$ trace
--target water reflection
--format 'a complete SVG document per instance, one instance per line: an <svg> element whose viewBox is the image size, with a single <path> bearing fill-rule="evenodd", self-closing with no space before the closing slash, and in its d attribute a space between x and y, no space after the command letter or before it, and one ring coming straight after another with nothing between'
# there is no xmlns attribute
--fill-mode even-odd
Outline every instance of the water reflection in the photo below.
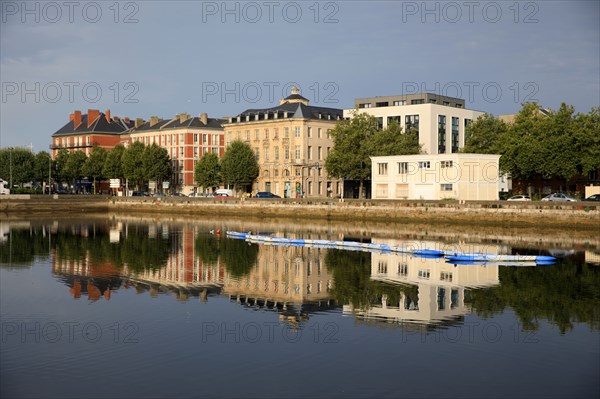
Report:
<svg viewBox="0 0 600 399"><path fill-rule="evenodd" d="M310 318L310 313L335 310L367 323L424 326L428 329L461 322L470 312L487 319L512 307L525 329L536 330L541 318L557 325L563 334L572 329L575 322L587 323L593 329L600 330L600 271L597 266L598 252L596 248L572 252L556 265L540 267L504 267L497 265L451 265L440 259L421 258L407 255L347 251L332 249L259 245L226 238L222 233L228 226L187 223L148 222L108 219L79 223L0 223L0 260L3 267L29 267L36 258L48 257L51 261L53 275L68 287L68 294L76 299L86 299L93 302L113 300L114 291L131 289L155 297L161 294L171 294L181 301L196 299L207 302L214 295L223 295L243 307L276 312L280 320L298 326ZM459 243L473 250L525 253L532 250L522 244L516 246L500 241L496 243ZM349 239L348 235L323 231L281 231L281 235L317 239ZM354 240L369 240L402 246L403 241L354 233ZM454 243L431 240L422 244L430 248L458 245Z"/></svg>

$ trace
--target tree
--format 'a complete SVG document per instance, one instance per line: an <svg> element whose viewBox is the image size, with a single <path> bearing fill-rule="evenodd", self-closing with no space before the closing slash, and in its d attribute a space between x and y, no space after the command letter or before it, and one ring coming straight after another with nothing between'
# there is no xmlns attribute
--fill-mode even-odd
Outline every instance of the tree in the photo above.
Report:
<svg viewBox="0 0 600 399"><path fill-rule="evenodd" d="M63 148L58 151L58 152L55 158L54 166L56 171L55 175L55 179L59 182L63 182L68 180L65 172L65 168L69 158L71 154L67 149Z"/></svg>
<svg viewBox="0 0 600 399"><path fill-rule="evenodd" d="M138 190L141 184L142 184L145 177L145 173L143 169L143 156L145 145L141 142L135 141L125 151L122 159L123 163L122 165L124 177L128 180L133 182L136 188Z"/></svg>
<svg viewBox="0 0 600 399"><path fill-rule="evenodd" d="M93 148L91 155L87 159L84 164L82 169L83 175L93 179L93 185L94 195L96 192L96 180L104 179L104 175L103 171L107 156L106 150L102 147L97 146Z"/></svg>
<svg viewBox="0 0 600 399"><path fill-rule="evenodd" d="M338 124L331 132L334 143L334 147L328 156L325 165L329 175L338 178L348 178L360 181L359 188L359 197L364 197L364 180L371 176L371 156L407 155L420 153L421 149L417 132L413 130L404 133L400 125L396 122L392 122L384 129L378 129L378 122L376 117L363 113L355 113L351 120L345 120Z"/></svg>
<svg viewBox="0 0 600 399"><path fill-rule="evenodd" d="M16 147L17 148L10 148L0 149L0 178L13 184L17 184L21 186L34 180L34 160L35 158L32 152L28 149Z"/></svg>
<svg viewBox="0 0 600 399"><path fill-rule="evenodd" d="M34 181L41 182L46 181L50 184L52 161L49 153L44 151L40 151L35 155L34 162Z"/></svg>
<svg viewBox="0 0 600 399"><path fill-rule="evenodd" d="M64 166L64 174L67 180L74 184L76 180L84 176L83 169L84 164L87 160L87 155L83 151L79 150L70 154Z"/></svg>
<svg viewBox="0 0 600 399"><path fill-rule="evenodd" d="M421 145L419 141L418 133L414 128L404 133L402 128L397 121L392 121L385 129L377 131L372 137L369 143L370 147L369 153L373 156L407 155L418 154L421 152Z"/></svg>
<svg viewBox="0 0 600 399"><path fill-rule="evenodd" d="M194 174L196 183L205 189L219 186L221 179L219 160L218 156L214 153L209 152L202 156L195 166Z"/></svg>
<svg viewBox="0 0 600 399"><path fill-rule="evenodd" d="M145 148L142 155L142 163L145 174L145 179L154 180L158 184L164 180L168 180L171 176L172 172L172 166L170 158L166 149L157 145L156 142Z"/></svg>
<svg viewBox="0 0 600 399"><path fill-rule="evenodd" d="M233 184L236 192L239 186L244 186L251 185L258 176L259 172L258 164L256 160L255 155L250 146L242 141L236 140L228 146L221 161L221 171L224 182L229 184Z"/></svg>
<svg viewBox="0 0 600 399"><path fill-rule="evenodd" d="M112 149L108 152L104 166L103 172L104 176L110 179L118 179L116 178L122 179L124 178L123 167L123 160L122 162L123 155L126 150L123 145L119 144Z"/></svg>
<svg viewBox="0 0 600 399"><path fill-rule="evenodd" d="M491 114L486 113L467 126L465 133L465 144L461 152L468 153L493 154L499 154L503 147L501 142L505 137L508 130L508 125L504 122L496 118Z"/></svg>
<svg viewBox="0 0 600 399"><path fill-rule="evenodd" d="M334 143L333 147L325 162L325 166L328 174L333 177L338 178L351 179L360 181L359 190L359 197L364 197L363 190L364 180L370 176L371 170L370 152L371 150L370 141L377 131L377 118L365 113L355 113L351 119L341 121L330 133Z"/></svg>

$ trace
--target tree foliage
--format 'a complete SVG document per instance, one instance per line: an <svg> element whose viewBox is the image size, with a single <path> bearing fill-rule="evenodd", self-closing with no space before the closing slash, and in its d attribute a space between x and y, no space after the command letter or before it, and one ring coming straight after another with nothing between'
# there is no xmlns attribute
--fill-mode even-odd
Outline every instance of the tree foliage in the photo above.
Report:
<svg viewBox="0 0 600 399"><path fill-rule="evenodd" d="M493 153L500 154L500 169L514 178L530 179L535 175L542 175L569 180L579 174L585 174L600 167L600 108L593 108L589 114L575 114L574 108L563 103L558 110L546 113L540 112L540 107L534 103L527 103L522 106L513 123L507 124L488 114L481 117L468 127L466 132L467 140L462 152L475 153Z"/></svg>
<svg viewBox="0 0 600 399"><path fill-rule="evenodd" d="M218 156L214 153L209 152L209 153L204 154L196 164L194 172L195 180L198 185L206 189L219 186L221 179L221 174L219 160Z"/></svg>
<svg viewBox="0 0 600 399"><path fill-rule="evenodd" d="M170 158L166 149L154 143L145 147L142 156L142 165L144 173L144 179L157 181L157 183L170 178L172 173L172 166Z"/></svg>
<svg viewBox="0 0 600 399"><path fill-rule="evenodd" d="M221 171L224 182L229 184L233 184L236 191L238 187L251 185L258 176L259 172L258 164L254 153L249 145L240 141L233 141L227 148L221 162Z"/></svg>
<svg viewBox="0 0 600 399"><path fill-rule="evenodd" d="M0 178L6 181L10 182L12 176L12 183L21 185L25 183L28 183L34 180L34 161L35 157L33 153L28 149L16 147L17 148L8 148L0 149Z"/></svg>
<svg viewBox="0 0 600 399"><path fill-rule="evenodd" d="M398 123L391 123L384 129L378 129L378 122L376 117L363 113L355 112L354 116L350 119L342 121L330 132L334 145L326 160L325 166L329 175L336 178L342 178L360 181L359 196L363 197L364 180L371 176L371 156L418 154L421 148L418 139L418 134L412 130L403 134L402 129Z"/></svg>
<svg viewBox="0 0 600 399"><path fill-rule="evenodd" d="M119 144L109 151L104 165L103 173L105 177L111 179L123 179L124 177L122 162L123 155L126 150L123 145Z"/></svg>
<svg viewBox="0 0 600 399"><path fill-rule="evenodd" d="M83 151L79 150L70 154L64 166L64 175L66 179L73 182L78 179L84 176L83 167L87 159L87 155Z"/></svg>
<svg viewBox="0 0 600 399"><path fill-rule="evenodd" d="M122 166L124 177L130 181L135 186L139 188L146 176L143 166L143 154L146 146L141 142L135 141L125 151L122 158Z"/></svg>
<svg viewBox="0 0 600 399"><path fill-rule="evenodd" d="M45 151L40 151L35 155L34 160L33 180L39 182L48 181L52 166L52 162L51 157L49 153Z"/></svg>
<svg viewBox="0 0 600 399"><path fill-rule="evenodd" d="M106 161L107 155L106 150L102 147L94 147L92 152L85 162L82 169L83 175L93 179L94 183L94 195L95 193L96 185L96 181L104 178L104 165Z"/></svg>
<svg viewBox="0 0 600 399"><path fill-rule="evenodd" d="M56 173L55 174L55 179L59 182L63 182L68 180L65 170L67 162L71 154L67 149L62 148L58 152L55 158L54 164Z"/></svg>

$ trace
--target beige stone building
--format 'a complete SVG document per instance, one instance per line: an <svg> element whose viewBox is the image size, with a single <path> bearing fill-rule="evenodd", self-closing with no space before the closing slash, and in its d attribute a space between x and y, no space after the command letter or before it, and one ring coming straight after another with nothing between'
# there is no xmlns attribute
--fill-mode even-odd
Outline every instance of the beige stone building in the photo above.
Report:
<svg viewBox="0 0 600 399"><path fill-rule="evenodd" d="M304 195L308 197L333 197L341 194L342 182L327 175L324 165L325 160L334 145L329 133L342 118L343 113L341 109L310 106L308 100L300 95L298 88L292 88L291 95L280 101L278 106L266 109L249 109L234 117L230 117L224 125L226 146L236 140L244 141L253 149L259 165L259 175L252 188L253 193L261 191L271 192L285 198L294 198Z"/></svg>
<svg viewBox="0 0 600 399"><path fill-rule="evenodd" d="M468 200L498 200L505 177L500 175L499 168L500 155L490 154L479 154L454 153L430 155L426 154L412 155L371 157L372 163L372 199L412 199L435 200L447 199Z"/></svg>

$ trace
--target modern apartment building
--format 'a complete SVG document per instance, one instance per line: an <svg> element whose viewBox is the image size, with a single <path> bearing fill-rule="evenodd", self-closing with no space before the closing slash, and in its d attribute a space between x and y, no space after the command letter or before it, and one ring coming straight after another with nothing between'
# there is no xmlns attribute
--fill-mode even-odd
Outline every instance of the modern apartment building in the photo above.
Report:
<svg viewBox="0 0 600 399"><path fill-rule="evenodd" d="M442 154L457 153L465 144L465 129L468 124L484 114L484 112L465 109L465 101L462 99L438 95L430 93L360 98L355 100L355 109L344 109L344 118L351 118L355 112L364 112L378 118L380 128L386 128L391 121L397 121L405 131L412 129L418 130L419 141L422 145L422 152L428 154Z"/></svg>
<svg viewBox="0 0 600 399"><path fill-rule="evenodd" d="M330 178L324 167L324 162L334 144L328 132L342 119L343 113L341 109L311 106L308 99L301 96L297 88L292 88L291 95L280 101L278 106L265 109L249 109L234 117L230 117L224 128L226 146L235 140L240 140L252 146L259 165L259 176L252 187L252 192L266 191L288 198L299 197L303 195L310 197L333 197L341 194L342 186L341 180Z"/></svg>
<svg viewBox="0 0 600 399"><path fill-rule="evenodd" d="M222 157L225 151L223 129L222 124L225 120L208 117L207 113L202 113L198 118L185 113L181 113L170 119L162 119L153 115L148 122L141 119L136 119L134 127L128 132L129 140L133 142L138 141L148 145L155 143L162 147L166 148L173 164L173 175L170 182L169 190L189 194L195 190L194 173L195 164L205 153L212 152Z"/></svg>

